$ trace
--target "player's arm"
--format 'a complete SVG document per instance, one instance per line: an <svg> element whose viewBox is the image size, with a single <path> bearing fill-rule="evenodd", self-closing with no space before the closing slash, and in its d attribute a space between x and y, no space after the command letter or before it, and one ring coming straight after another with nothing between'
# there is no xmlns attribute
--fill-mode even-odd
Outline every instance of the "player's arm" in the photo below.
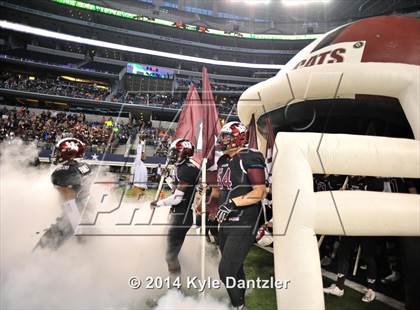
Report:
<svg viewBox="0 0 420 310"><path fill-rule="evenodd" d="M218 199L220 196L220 188L216 186L214 187L212 187L212 189L210 199Z"/></svg>
<svg viewBox="0 0 420 310"><path fill-rule="evenodd" d="M230 213L235 208L239 208L254 204L259 202L263 197L265 193L265 184L254 184L252 190L246 194L242 196L237 197L230 199L225 203L219 206L219 210L216 215L217 221L221 223L224 222ZM263 175L265 170L261 169L263 173Z"/></svg>
<svg viewBox="0 0 420 310"><path fill-rule="evenodd" d="M249 181L252 187L252 190L244 195L233 198L229 198L226 202L219 206L219 210L217 214L216 213L216 218L220 223L224 222L230 213L235 208L239 208L258 203L262 200L266 192L265 175L265 170L264 172L265 165L264 160L262 154L252 154L252 157L248 157L246 164L246 173Z"/></svg>
<svg viewBox="0 0 420 310"><path fill-rule="evenodd" d="M68 218L75 233L80 220L80 213L76 201L77 192L74 190L75 186L80 186L81 182L81 176L72 169L62 169L54 171L51 177L52 182L57 190L58 190L63 201L61 205L64 212Z"/></svg>
<svg viewBox="0 0 420 310"><path fill-rule="evenodd" d="M233 201L237 207L242 207L250 205L255 204L262 200L266 192L265 167L265 163L262 154L258 153L254 153L246 160L244 164L246 169L246 173L249 181L252 186L252 190L246 194L238 197L232 198L232 202Z"/></svg>
<svg viewBox="0 0 420 310"><path fill-rule="evenodd" d="M242 207L250 205L255 204L262 200L264 196L266 189L266 188L265 184L259 184L257 185L253 185L252 187L252 191L248 192L248 193L242 196L236 197L232 199L236 206L238 207Z"/></svg>
<svg viewBox="0 0 420 310"><path fill-rule="evenodd" d="M166 198L158 201L153 201L150 205L152 208L157 207L166 206L170 206L179 204L182 200L187 189L191 187L193 182L189 179L188 173L184 173L179 175L179 183L177 184L173 194Z"/></svg>

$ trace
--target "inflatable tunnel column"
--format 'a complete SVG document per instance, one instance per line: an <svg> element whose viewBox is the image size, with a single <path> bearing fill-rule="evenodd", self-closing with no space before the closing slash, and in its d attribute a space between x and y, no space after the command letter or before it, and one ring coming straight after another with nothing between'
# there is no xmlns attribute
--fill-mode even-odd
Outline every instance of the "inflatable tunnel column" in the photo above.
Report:
<svg viewBox="0 0 420 310"><path fill-rule="evenodd" d="M286 133L282 132L277 135L272 177L274 243L275 275L277 280L289 280L288 289L277 289L277 301L278 309L324 309L324 302L321 272L317 242L315 234L361 235L420 236L420 195L377 192L366 192L354 191L313 193L313 173L419 178L420 174L420 142L416 140L340 134L300 133Z"/></svg>
<svg viewBox="0 0 420 310"><path fill-rule="evenodd" d="M275 274L277 280L290 281L287 289L277 289L277 309L324 309L324 302L322 289L322 279L316 238L314 230L315 208L316 204L313 188L312 171L311 166L308 162L308 158L317 158L315 153L310 156L296 144L289 139L283 141L283 133L277 135L276 144L276 154L274 158L272 190L273 196L273 214Z"/></svg>

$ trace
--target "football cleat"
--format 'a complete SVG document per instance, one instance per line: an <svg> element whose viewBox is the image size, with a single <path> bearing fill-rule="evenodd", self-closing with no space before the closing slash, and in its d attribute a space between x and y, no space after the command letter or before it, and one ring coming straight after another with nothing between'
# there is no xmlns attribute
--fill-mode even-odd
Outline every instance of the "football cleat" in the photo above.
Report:
<svg viewBox="0 0 420 310"><path fill-rule="evenodd" d="M386 278L381 279L381 283L386 284L394 283L400 279L400 273L396 271L392 271L392 273L385 277Z"/></svg>
<svg viewBox="0 0 420 310"><path fill-rule="evenodd" d="M323 289L324 293L332 295L339 297L342 297L344 294L344 289L340 289L339 287L334 284L332 284L332 285L328 287Z"/></svg>
<svg viewBox="0 0 420 310"><path fill-rule="evenodd" d="M362 298L362 301L368 303L372 302L375 298L376 296L375 291L374 291L371 289L367 289L366 293L365 294Z"/></svg>

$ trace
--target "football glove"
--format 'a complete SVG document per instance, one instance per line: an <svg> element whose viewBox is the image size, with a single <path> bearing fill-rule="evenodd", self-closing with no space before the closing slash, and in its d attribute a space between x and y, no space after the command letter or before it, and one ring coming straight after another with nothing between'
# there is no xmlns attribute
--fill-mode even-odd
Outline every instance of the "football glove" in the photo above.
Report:
<svg viewBox="0 0 420 310"><path fill-rule="evenodd" d="M219 206L219 209L216 215L216 220L220 223L224 222L228 217L229 215L233 210L236 206L232 199L228 199L228 202L226 202Z"/></svg>

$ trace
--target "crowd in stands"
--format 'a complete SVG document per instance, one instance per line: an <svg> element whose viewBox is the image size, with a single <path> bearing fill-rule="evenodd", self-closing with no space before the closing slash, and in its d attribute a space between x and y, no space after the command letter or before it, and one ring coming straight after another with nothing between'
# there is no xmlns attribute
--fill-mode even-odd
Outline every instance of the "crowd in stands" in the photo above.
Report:
<svg viewBox="0 0 420 310"><path fill-rule="evenodd" d="M146 144L156 148L156 155L165 156L170 142L170 137L174 135L174 130L169 130L153 127L151 121L137 121L133 119L129 122L121 122L115 124L112 117L103 117L97 121L88 121L85 114L81 113L70 113L55 111L43 111L39 113L32 112L23 107L15 108L9 108L3 107L0 111L0 142L14 140L12 139L19 138L27 142L35 142L40 148L51 149L56 142L65 137L74 137L79 139L85 143L91 151L100 153L107 152L112 152L115 148L128 142L134 143L137 136L140 134L141 138L145 140Z"/></svg>
<svg viewBox="0 0 420 310"><path fill-rule="evenodd" d="M177 109L181 108L185 98L185 91L182 94L172 95L169 93L151 93L129 92L120 89L111 97L111 101L116 102L134 104L153 105L153 106ZM238 99L237 97L227 97L215 95L215 100L219 113L228 114L232 114L236 115L236 111L235 107Z"/></svg>
<svg viewBox="0 0 420 310"><path fill-rule="evenodd" d="M183 100L179 98L168 93L165 94L161 93L146 93L126 92L120 88L116 93L116 94L112 96L111 101L116 102L134 104L143 104L169 108L177 109L181 107Z"/></svg>
<svg viewBox="0 0 420 310"><path fill-rule="evenodd" d="M77 68L77 63L76 65L77 60L73 60L72 62L62 63L64 62L56 62L49 60L39 59L34 59L34 57L17 55L9 54L4 54L0 53L0 58L12 59L21 61L25 62L29 62L48 65L57 66L59 66L65 68Z"/></svg>
<svg viewBox="0 0 420 310"><path fill-rule="evenodd" d="M177 91L173 94L169 93L161 93L157 92L153 93L128 92L122 89L118 89L112 96L110 87L93 83L74 81L70 81L62 77L46 78L24 74L9 72L2 72L0 76L0 88L11 89L46 94L89 99L100 101L108 101L123 103L150 105L159 107L177 109L181 108L186 95L186 91ZM237 96L231 97L214 94L216 105L220 113L227 114L236 114L235 108L237 101Z"/></svg>
<svg viewBox="0 0 420 310"><path fill-rule="evenodd" d="M0 58L19 60L19 61L28 62L46 65L54 66L58 66L64 68L69 68L81 70L89 72L93 72L111 74L118 74L121 70L123 66L118 66L114 65L98 63L94 62L89 62L80 67L79 63L83 61L79 59L72 59L66 62L54 61L56 58L51 57L52 59L44 59L37 57L31 57L31 55L22 55L4 54L0 53Z"/></svg>
<svg viewBox="0 0 420 310"><path fill-rule="evenodd" d="M2 88L33 92L47 94L97 100L105 100L110 93L110 87L88 83L69 81L60 77L52 78L41 78L25 74L21 74L9 72L2 72L0 78L0 87Z"/></svg>
<svg viewBox="0 0 420 310"><path fill-rule="evenodd" d="M104 117L99 121L86 121L86 115L81 113L77 114L54 111L44 111L38 114L34 113L23 107L10 109L4 108L0 110L0 142L6 140L12 140L18 137L27 142L34 142L39 146L43 148L51 148L55 143L61 139L69 136L78 138L87 144L92 151L101 153L107 149L107 146L114 148L121 144L125 144L130 137L137 134L137 127L131 124L122 123L114 124L111 117Z"/></svg>
<svg viewBox="0 0 420 310"><path fill-rule="evenodd" d="M250 86L244 85L236 85L232 84L226 85L228 84L217 83L210 81L211 83L213 93L214 92L240 92L240 93L247 89ZM175 87L178 91L184 90L184 91L188 89L191 82L193 82L199 91L200 90L202 89L202 81L199 79L189 79L177 78L175 81L176 84Z"/></svg>

